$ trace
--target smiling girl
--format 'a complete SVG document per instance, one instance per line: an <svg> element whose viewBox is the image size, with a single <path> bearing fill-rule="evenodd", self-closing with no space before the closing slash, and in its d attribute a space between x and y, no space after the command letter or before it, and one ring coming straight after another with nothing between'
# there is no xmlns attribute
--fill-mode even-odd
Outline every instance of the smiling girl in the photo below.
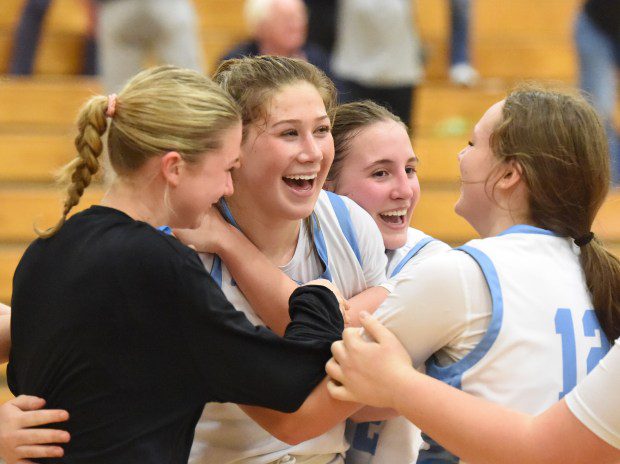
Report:
<svg viewBox="0 0 620 464"><path fill-rule="evenodd" d="M28 247L15 272L12 303L11 348L7 377L12 393L43 396L50 407L64 407L70 415L60 412L58 430L10 431L41 424L19 410L43 406L18 397L2 407L0 424L3 456L11 463L26 457L48 457L50 462L79 463L187 463L195 425L205 402L228 400L274 407L286 411L295 410L323 375L323 364L329 353L329 343L340 336L343 322L333 294L321 286L299 288L291 300L292 322L282 339L264 328L256 328L232 306L204 269L197 253L156 228L164 223L177 227L196 227L218 199L233 193L231 171L238 167L242 132L239 107L220 87L199 73L166 66L144 71L132 79L118 96L93 96L79 112L75 159L65 167L68 185L63 214L56 224ZM105 132L111 166L117 175L100 203L66 219L99 169ZM27 446L51 440L67 442L64 448ZM23 421L11 421L17 414Z"/></svg>
<svg viewBox="0 0 620 464"><path fill-rule="evenodd" d="M609 341L620 336L618 303L614 298L620 286L620 263L598 242L591 230L596 213L605 200L609 182L609 164L605 134L596 113L581 97L524 86L490 108L475 127L471 141L459 155L462 189L455 210L475 228L482 238L421 263L408 279L401 280L375 316L403 342L415 368L426 364L427 374L459 389L527 414L538 414L561 399L594 368L609 349ZM366 381L358 386L347 380L341 367L331 360L327 372L346 386L329 385L334 395L341 400L365 399L377 405L368 395L350 395L347 390L367 389L379 395L396 385L383 375L370 390ZM360 335L345 332L344 341L333 346L334 358L344 366L352 365ZM433 449L418 462L458 462L458 458ZM441 427L425 419L422 423L431 435ZM356 370L368 365L360 362ZM419 401L434 401L430 396ZM365 377L376 375L376 369Z"/></svg>
<svg viewBox="0 0 620 464"><path fill-rule="evenodd" d="M241 105L243 123L242 166L232 174L236 192L222 203L222 209L229 222L238 230L229 230L227 239L215 240L209 247L214 254L203 254L203 262L229 299L257 325L267 324L278 332L289 320L284 305L276 311L274 289L279 283L247 263L256 261L245 251L243 240L236 240L241 231L267 259L271 267L300 283L321 277L331 280L342 292L345 298L357 297L353 301L375 300L374 291L382 300L387 292L383 288L367 289L384 283L386 262L381 237L371 217L353 201L322 190L334 153L329 114L336 98L333 84L315 67L302 61L278 57L259 57L225 61L213 77ZM208 404L196 430L191 462L222 464L233 462L280 462L339 463L347 446L344 436L344 423L333 425L328 432L292 447L272 436L246 415L240 407L232 404ZM181 233L182 238L204 250L204 236L193 239ZM287 302L292 287L283 285L281 302ZM211 226L203 235L214 234ZM265 285L270 285L270 291L265 293Z"/></svg>
<svg viewBox="0 0 620 464"><path fill-rule="evenodd" d="M415 207L420 199L420 186L417 174L418 159L413 150L406 127L399 118L383 107L371 101L360 101L341 105L334 111L334 125L332 131L335 144L335 158L327 178L326 188L353 199L371 215L381 232L388 259L387 275L393 279L384 286L392 290L395 282L413 271L415 265L424 259L449 250L449 246L410 226ZM416 460L421 442L419 430L404 418L398 417L383 421L364 422L368 410L354 415L352 419L347 426L347 435L350 445L346 458L347 463L375 463L412 462ZM358 325L358 313L354 309L347 314L354 325Z"/></svg>

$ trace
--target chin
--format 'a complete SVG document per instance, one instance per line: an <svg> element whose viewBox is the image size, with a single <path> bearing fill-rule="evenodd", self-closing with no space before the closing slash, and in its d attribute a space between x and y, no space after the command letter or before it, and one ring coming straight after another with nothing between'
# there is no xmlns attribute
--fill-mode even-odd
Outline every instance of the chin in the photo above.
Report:
<svg viewBox="0 0 620 464"><path fill-rule="evenodd" d="M383 237L384 245L387 250L394 250L398 249L402 247L406 244L407 238L406 232L405 234L391 235L388 236L384 235Z"/></svg>

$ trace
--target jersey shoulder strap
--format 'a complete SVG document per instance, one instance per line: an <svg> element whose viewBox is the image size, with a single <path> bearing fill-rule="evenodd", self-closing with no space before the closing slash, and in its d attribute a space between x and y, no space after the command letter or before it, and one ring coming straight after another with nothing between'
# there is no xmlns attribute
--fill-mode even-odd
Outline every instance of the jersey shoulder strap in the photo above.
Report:
<svg viewBox="0 0 620 464"><path fill-rule="evenodd" d="M341 230L354 253L361 267L362 265L362 260L356 235L355 234L350 213L342 197L330 191L326 191L328 197L338 221Z"/></svg>

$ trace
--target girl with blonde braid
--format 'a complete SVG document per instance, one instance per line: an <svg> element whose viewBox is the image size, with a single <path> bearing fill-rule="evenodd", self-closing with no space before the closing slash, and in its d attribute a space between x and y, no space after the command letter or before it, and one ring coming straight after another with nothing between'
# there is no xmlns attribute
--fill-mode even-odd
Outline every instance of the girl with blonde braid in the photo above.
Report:
<svg viewBox="0 0 620 464"><path fill-rule="evenodd" d="M80 111L76 144L79 156L66 167L70 184L61 220L28 247L15 273L12 306L12 342L7 379L13 393L44 397L49 408L64 407L71 417L56 427L71 433L71 441L62 448L46 448L34 457L50 457L49 462L78 463L187 463L195 425L204 404L210 401L233 401L290 411L296 409L324 375L322 366L329 355L329 344L340 336L344 324L334 294L323 286L302 287L294 292L290 301L291 322L282 339L265 328L256 328L228 302L202 264L196 252L156 228L160 226L195 228L214 203L233 192L230 174L238 166L241 135L239 106L217 85L197 72L162 66L139 74L118 95L93 97ZM107 131L110 163L117 175L101 203L66 219L99 168L103 134ZM15 462L21 458L19 448L6 461Z"/></svg>

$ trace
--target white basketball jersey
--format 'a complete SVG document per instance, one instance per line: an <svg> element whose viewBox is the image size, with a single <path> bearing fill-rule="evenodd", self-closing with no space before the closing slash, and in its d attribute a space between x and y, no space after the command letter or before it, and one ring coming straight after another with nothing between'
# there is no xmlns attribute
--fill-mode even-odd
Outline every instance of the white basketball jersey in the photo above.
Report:
<svg viewBox="0 0 620 464"><path fill-rule="evenodd" d="M313 236L316 253L312 251L310 237L302 224L296 251L292 260L283 270L295 281L304 282L320 277L327 278L336 284L346 299L370 287L381 284L385 279L386 260L381 236L372 218L362 209L349 199L324 191L320 195L313 213ZM344 422L325 434L295 446L289 445L272 436L258 425L235 404L210 403L206 405L197 427L189 462L204 464L251 463L270 463L288 454L313 455L344 453L348 447L344 434ZM215 255L202 255L204 264L236 309L244 312L251 322L258 326L263 324L235 283L223 262Z"/></svg>
<svg viewBox="0 0 620 464"><path fill-rule="evenodd" d="M345 459L346 464L408 464L416 462L422 441L419 429L403 416L384 421L358 423L348 421L346 434L350 444L350 448ZM387 274L390 278L394 277L406 267L413 264L419 260L450 249L448 245L431 237L416 229L409 227L407 235L407 242L402 248L387 251L388 260Z"/></svg>
<svg viewBox="0 0 620 464"><path fill-rule="evenodd" d="M431 358L427 363L427 374L469 393L525 413L538 414L559 400L593 369L610 347L597 320L579 261L579 251L571 239L559 237L549 231L526 225L517 225L495 237L470 241L459 249L468 254L478 263L484 275L491 295L493 310L489 328L478 345L462 359L452 364L441 366ZM419 463L459 462L444 451L434 455L435 446L431 446L431 452L421 452Z"/></svg>

